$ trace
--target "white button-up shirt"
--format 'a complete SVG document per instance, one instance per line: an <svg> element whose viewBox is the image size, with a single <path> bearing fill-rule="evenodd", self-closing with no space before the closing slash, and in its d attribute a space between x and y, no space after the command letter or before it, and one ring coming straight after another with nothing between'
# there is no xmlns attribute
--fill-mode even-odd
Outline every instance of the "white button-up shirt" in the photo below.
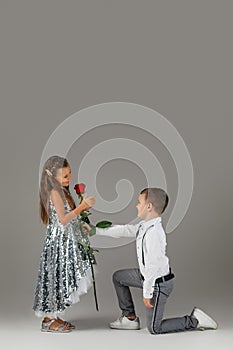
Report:
<svg viewBox="0 0 233 350"><path fill-rule="evenodd" d="M146 221L142 220L138 225L114 225L105 229L96 228L96 234L118 238L119 237L136 237L136 245L138 262L140 271L144 278L143 287L143 298L151 298L153 295L155 280L160 277L167 275L169 272L169 260L166 254L166 235L162 226L161 217L159 217Z"/></svg>

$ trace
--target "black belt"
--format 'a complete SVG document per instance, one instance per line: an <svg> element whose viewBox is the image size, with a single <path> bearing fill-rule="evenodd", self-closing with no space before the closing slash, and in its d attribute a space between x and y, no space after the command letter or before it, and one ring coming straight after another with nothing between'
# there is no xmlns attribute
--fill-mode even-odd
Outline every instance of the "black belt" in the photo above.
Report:
<svg viewBox="0 0 233 350"><path fill-rule="evenodd" d="M155 283L161 283L172 279L176 276L171 272L171 267L169 270L169 274L165 276L157 278L155 281ZM144 277L141 273L141 277L144 282Z"/></svg>
<svg viewBox="0 0 233 350"><path fill-rule="evenodd" d="M155 283L161 283L172 279L176 276L171 272L171 269L169 269L169 274L165 275L167 276L160 277L155 280Z"/></svg>

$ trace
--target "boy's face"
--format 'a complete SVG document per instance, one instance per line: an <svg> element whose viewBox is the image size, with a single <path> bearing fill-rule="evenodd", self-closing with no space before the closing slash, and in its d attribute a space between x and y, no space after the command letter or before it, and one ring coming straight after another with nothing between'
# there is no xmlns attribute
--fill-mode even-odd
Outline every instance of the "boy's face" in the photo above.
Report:
<svg viewBox="0 0 233 350"><path fill-rule="evenodd" d="M138 198L138 202L136 206L136 207L138 211L138 217L142 219L146 219L146 218L148 214L148 203L146 199L145 198L145 194L143 193L144 194L140 194Z"/></svg>

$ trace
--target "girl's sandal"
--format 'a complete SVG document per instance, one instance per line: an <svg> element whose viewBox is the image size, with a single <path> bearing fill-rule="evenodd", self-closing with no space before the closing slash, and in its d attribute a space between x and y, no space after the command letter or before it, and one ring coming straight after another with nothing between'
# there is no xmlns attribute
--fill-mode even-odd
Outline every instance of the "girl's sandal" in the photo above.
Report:
<svg viewBox="0 0 233 350"><path fill-rule="evenodd" d="M51 319L50 321L46 322L43 321L42 323L41 330L43 332L60 333L66 333L71 332L71 331L70 327L69 330L65 324L59 324L53 328L51 328L51 326L54 322L58 323L59 322L55 319Z"/></svg>
<svg viewBox="0 0 233 350"><path fill-rule="evenodd" d="M69 322L65 321L64 325L67 327L69 327L71 329L75 329L75 325Z"/></svg>
<svg viewBox="0 0 233 350"><path fill-rule="evenodd" d="M62 319L58 318L57 317L57 321L61 324L62 324L66 327L70 328L71 329L75 329L75 325L67 321L63 321Z"/></svg>

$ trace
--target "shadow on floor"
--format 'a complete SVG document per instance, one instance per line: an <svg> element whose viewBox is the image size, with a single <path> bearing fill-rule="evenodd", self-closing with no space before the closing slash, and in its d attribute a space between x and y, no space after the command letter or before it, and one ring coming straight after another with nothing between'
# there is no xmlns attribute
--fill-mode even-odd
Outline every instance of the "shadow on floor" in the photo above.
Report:
<svg viewBox="0 0 233 350"><path fill-rule="evenodd" d="M68 320L71 322L75 325L77 330L103 329L109 329L109 328L108 324L114 320L114 317L97 317L95 318L81 318L77 320Z"/></svg>

